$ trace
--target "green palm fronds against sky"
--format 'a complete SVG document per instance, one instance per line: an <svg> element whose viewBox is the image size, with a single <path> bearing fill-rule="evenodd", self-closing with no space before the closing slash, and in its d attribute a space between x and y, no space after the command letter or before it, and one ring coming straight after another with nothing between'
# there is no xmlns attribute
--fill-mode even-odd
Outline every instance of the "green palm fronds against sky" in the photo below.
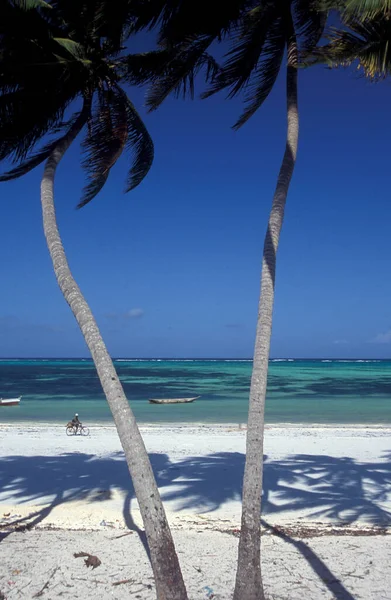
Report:
<svg viewBox="0 0 391 600"><path fill-rule="evenodd" d="M341 24L337 27L330 27L326 34L326 43L312 52L309 62L324 63L331 67L346 67L354 65L370 79L374 80L388 76L391 72L391 17L387 13L379 12L370 17L357 14L351 14L348 9L341 13Z"/></svg>
<svg viewBox="0 0 391 600"><path fill-rule="evenodd" d="M150 109L156 109L175 88L176 77L180 80L187 68L191 68L194 55L204 56L213 42L222 40L229 33L230 46L224 57L221 70L215 72L205 97L224 90L231 98L243 90L246 107L233 127L237 128L244 124L261 106L273 88L282 63L290 29L288 21L293 20L300 50L306 52L314 48L322 33L328 12L319 9L316 1L306 0L297 0L290 2L261 2L257 0L242 2L223 3L219 0L206 4L203 13L197 10L194 0L187 0L176 10L162 17L163 23L160 41L164 45L170 46L177 50L177 62L180 67L172 63L172 69L155 83L148 95L147 102ZM187 62L186 51L191 60ZM213 17L208 17L212 11Z"/></svg>
<svg viewBox="0 0 391 600"><path fill-rule="evenodd" d="M129 23L131 19L120 21L117 14L109 16L107 2L92 0L81 2L70 0L54 0L49 5L39 0L1 0L0 8L0 160L9 159L17 166L1 176L1 182L22 176L47 158L56 140L42 148L38 147L48 134L64 135L71 125L77 113L74 103L76 99L88 100L89 108L86 117L86 132L83 144L86 171L88 180L79 207L92 200L105 184L112 167L124 150L129 149L132 155L126 191L135 188L149 171L153 160L153 143L143 122L121 86L132 74L124 71L124 62L120 59L123 43L130 34ZM69 118L68 110L71 106L74 114ZM123 10L127 8L128 2L122 2ZM137 81L137 67L132 78ZM127 72L134 64L127 63Z"/></svg>
<svg viewBox="0 0 391 600"><path fill-rule="evenodd" d="M374 16L380 14L386 15L390 13L391 9L391 0L346 0L346 4L345 9L349 14L353 14L357 16L365 17L369 17Z"/></svg>

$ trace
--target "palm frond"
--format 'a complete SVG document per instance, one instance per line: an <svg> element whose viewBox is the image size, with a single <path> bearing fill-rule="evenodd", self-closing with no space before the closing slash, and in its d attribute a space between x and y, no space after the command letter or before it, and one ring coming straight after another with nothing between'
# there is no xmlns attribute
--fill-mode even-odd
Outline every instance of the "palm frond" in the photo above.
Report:
<svg viewBox="0 0 391 600"><path fill-rule="evenodd" d="M118 52L121 48L125 36L130 34L136 8L137 1L131 0L115 0L115 6L107 0L50 0L58 23L61 23L69 38L76 40L84 46L91 42L95 49L100 46L103 41L113 52ZM139 8L141 10L146 2L141 0Z"/></svg>
<svg viewBox="0 0 391 600"><path fill-rule="evenodd" d="M280 21L283 17L278 17L273 23L270 28L264 45L262 54L255 70L250 80L246 86L245 99L246 108L241 116L235 124L233 129L238 129L246 123L255 112L259 109L270 93L276 81L284 54L286 42L284 31Z"/></svg>
<svg viewBox="0 0 391 600"><path fill-rule="evenodd" d="M41 140L43 136L51 131L62 123L65 110L70 103L75 97L77 92L70 89L66 90L65 85L62 94L56 96L53 87L34 92L30 90L19 90L13 93L0 95L0 160L9 157L18 162L25 159L29 152L33 150L37 142ZM41 82L37 81L37 86Z"/></svg>
<svg viewBox="0 0 391 600"><path fill-rule="evenodd" d="M345 10L346 14L363 18L371 18L377 15L389 16L391 9L391 0L345 0Z"/></svg>
<svg viewBox="0 0 391 600"><path fill-rule="evenodd" d="M127 134L128 135L126 147L133 154L133 160L131 168L129 172L125 192L129 192L140 184L148 173L152 165L154 157L154 147L152 139L144 123L133 104L122 89L117 86L116 90L119 96L121 96L126 104Z"/></svg>
<svg viewBox="0 0 391 600"><path fill-rule="evenodd" d="M166 72L168 63L172 59L174 55L173 51L166 49L162 49L143 53L135 54L130 54L121 58L117 62L119 71L123 80L133 85L138 85L155 80L162 76Z"/></svg>
<svg viewBox="0 0 391 600"><path fill-rule="evenodd" d="M338 11L341 16L346 6L346 0L315 0L314 7L317 10L325 12Z"/></svg>
<svg viewBox="0 0 391 600"><path fill-rule="evenodd" d="M53 38L53 40L66 50L66 51L72 58L81 62L84 64L91 64L91 60L88 59L86 52L83 45L70 39L64 38L60 38L56 37L58 38Z"/></svg>
<svg viewBox="0 0 391 600"><path fill-rule="evenodd" d="M48 158L53 151L61 142L68 133L69 130L81 113L76 113L72 119L66 123L61 125L60 129L67 129L66 133L53 141L45 145L41 150L37 152L27 160L23 162L13 169L1 175L0 176L0 182L16 179L26 174L38 166ZM86 120L87 122L87 115Z"/></svg>
<svg viewBox="0 0 391 600"><path fill-rule="evenodd" d="M110 51L115 53L120 51L125 41L134 31L134 27L135 19L139 11L144 10L146 2L142 2L137 8L134 0L116 0L114 11L112 3L107 0L100 0L102 7L100 14L100 20L95 22L95 29L99 34L100 38L104 39L106 44L110 47ZM97 0L92 1L97 3Z"/></svg>
<svg viewBox="0 0 391 600"><path fill-rule="evenodd" d="M42 52L44 44L51 37L46 20L42 16L43 12L33 9L33 5L23 9L23 2L15 2L11 4L10 0L2 0L0 3L0 40L2 49L6 54L13 53L20 55L23 50L26 51L27 47L36 52ZM33 46L33 41L36 46L34 50ZM29 58L28 53L24 57Z"/></svg>
<svg viewBox="0 0 391 600"><path fill-rule="evenodd" d="M385 77L391 73L391 20L380 15L372 19L361 20L354 18L347 20L348 30L340 30L332 27L328 36L329 43L315 50L312 55L316 62L322 62L334 67L351 65L356 62L359 69L363 69L365 75L371 79L381 78Z"/></svg>
<svg viewBox="0 0 391 600"><path fill-rule="evenodd" d="M111 169L126 148L132 152L133 159L125 191L127 192L137 187L148 173L153 161L154 152L152 140L141 118L125 93L118 85L108 90L101 91L98 108L95 112L89 127L89 132L83 144L85 155L83 165L89 176L89 183L84 189L78 208L85 206L98 194L107 180Z"/></svg>
<svg viewBox="0 0 391 600"><path fill-rule="evenodd" d="M318 43L324 31L328 15L327 10L321 10L313 0L296 0L292 5L293 10L294 24L297 39L300 53L306 55L314 49Z"/></svg>
<svg viewBox="0 0 391 600"><path fill-rule="evenodd" d="M79 209L91 201L100 191L106 182L111 169L121 154L126 145L127 137L126 105L116 91L111 89L102 89L98 95L98 105L93 112L92 117L89 123L88 132L82 146L85 157L83 161L83 167L87 173L88 183L83 190L82 198L78 205Z"/></svg>
<svg viewBox="0 0 391 600"><path fill-rule="evenodd" d="M178 4L174 11L171 5L170 10L166 11L163 16L159 37L160 43L179 44L190 37L201 36L211 36L220 40L227 34L232 31L238 26L243 15L259 3L254 0L231 0L228 2L225 0L185 0Z"/></svg>
<svg viewBox="0 0 391 600"><path fill-rule="evenodd" d="M134 24L135 31L139 31L143 29L153 29L159 24L162 26L174 17L182 4L183 0L148 0L146 3L145 0L133 0L132 5L133 8Z"/></svg>
<svg viewBox="0 0 391 600"><path fill-rule="evenodd" d="M76 62L69 67L61 65L52 54L52 40L41 20L34 17L30 23L32 30L28 31L28 23L22 19L20 36L12 29L16 25L12 18L9 23L10 33L6 32L1 36L0 49L2 53L2 60L0 64L0 160L11 155L18 161L23 160L41 138L62 122L65 109L80 92L85 83L84 72Z"/></svg>
<svg viewBox="0 0 391 600"><path fill-rule="evenodd" d="M34 9L39 8L51 9L52 7L49 3L44 1L45 0L12 0L12 3L23 10L30 10Z"/></svg>
<svg viewBox="0 0 391 600"><path fill-rule="evenodd" d="M0 159L10 158L19 164L1 176L3 181L21 176L45 160L62 138L58 136L34 153L38 143L48 134L57 134L63 125L64 112L74 99L87 93L96 98L88 132L83 145L85 157L83 165L87 172L88 179L79 207L91 201L102 188L112 167L125 148L131 149L134 154L127 189L133 189L148 172L153 160L153 143L136 110L116 83L125 81L124 71L116 65L113 69L112 56L118 54L122 42L131 30L135 15L133 8L136 0L117 0L116 7L121 10L114 13L108 0L50 0L51 11L43 11L44 4L31 0L0 0ZM135 60L127 69L140 79L148 68L137 66Z"/></svg>
<svg viewBox="0 0 391 600"><path fill-rule="evenodd" d="M0 176L0 182L9 181L20 177L26 174L32 170L46 160L50 155L54 148L60 140L60 138L54 142L48 145L43 149L35 154L29 159L23 162L16 167L6 172Z"/></svg>
<svg viewBox="0 0 391 600"><path fill-rule="evenodd" d="M218 74L214 79L210 88L207 92L203 94L204 99L224 89L229 88L228 96L232 97L239 93L246 85L250 78L253 71L257 65L264 48L268 35L269 30L272 24L278 16L274 5L270 4L260 5L246 14L240 27L233 36L232 48L226 55L227 58Z"/></svg>
<svg viewBox="0 0 391 600"><path fill-rule="evenodd" d="M213 40L213 36L206 36L195 40L189 40L178 46L171 48L170 52L172 56L171 60L168 60L161 76L156 79L153 83L147 94L146 101L149 110L154 110L172 93L177 96L183 95L184 98L187 95L194 96L195 78L199 71L203 68L205 68L206 81L212 80L216 75L219 68L217 63L209 53L205 52Z"/></svg>
<svg viewBox="0 0 391 600"><path fill-rule="evenodd" d="M377 16L382 16L389 17L391 12L391 0L315 0L315 9L322 11L338 11L339 14L343 21L353 17L363 19L370 19Z"/></svg>

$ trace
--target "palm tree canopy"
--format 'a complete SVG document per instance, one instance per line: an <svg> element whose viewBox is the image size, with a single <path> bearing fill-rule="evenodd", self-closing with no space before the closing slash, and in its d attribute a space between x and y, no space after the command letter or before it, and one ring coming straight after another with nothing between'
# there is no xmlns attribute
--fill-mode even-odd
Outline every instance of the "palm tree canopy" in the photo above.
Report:
<svg viewBox="0 0 391 600"><path fill-rule="evenodd" d="M381 13L385 15L390 13L391 7L391 0L346 0L346 10L351 14L360 14L363 16L368 16Z"/></svg>
<svg viewBox="0 0 391 600"><path fill-rule="evenodd" d="M390 15L391 7L391 0L320 0L319 5L322 8L326 10L337 10L341 15L351 17L359 17L363 19L371 18L379 14L385 16Z"/></svg>
<svg viewBox="0 0 391 600"><path fill-rule="evenodd" d="M331 28L327 35L328 43L315 50L312 54L313 62L324 63L332 67L357 65L358 69L363 71L365 75L372 80L381 79L391 74L391 18L380 13L370 18L361 18L344 13L344 21L341 28Z"/></svg>
<svg viewBox="0 0 391 600"><path fill-rule="evenodd" d="M78 97L83 100L87 128L83 143L84 163L88 179L79 207L92 200L104 185L112 167L125 148L134 153L125 191L133 189L141 182L150 169L153 159L153 143L142 120L121 86L124 79L124 62L130 56L123 55L123 44L132 31L133 13L129 10L130 0L119 2L123 9L110 16L109 2L100 0L0 0L0 160L11 159L17 166L0 177L0 182L22 176L47 158L55 146L77 117L77 112L65 119L65 112ZM61 134L56 139L37 151L37 146L49 134ZM133 80L137 82L137 57L126 65L128 80L130 66L134 68Z"/></svg>
<svg viewBox="0 0 391 600"><path fill-rule="evenodd" d="M230 98L244 90L246 107L243 114L233 127L238 128L246 122L262 104L268 96L276 81L292 29L297 38L300 51L307 52L315 47L322 33L328 13L318 9L318 0L244 0L228 3L221 0L211 0L200 2L205 5L204 12L196 12L196 0L183 0L179 7L161 15L161 30L160 41L163 46L177 48L176 63L172 62L166 73L155 81L146 101L152 110L158 107L171 91L176 90L177 78L183 78L184 72L192 66L194 58L205 54L212 42L221 40L229 33L230 46L221 69L213 79L212 85L204 97L226 89Z"/></svg>

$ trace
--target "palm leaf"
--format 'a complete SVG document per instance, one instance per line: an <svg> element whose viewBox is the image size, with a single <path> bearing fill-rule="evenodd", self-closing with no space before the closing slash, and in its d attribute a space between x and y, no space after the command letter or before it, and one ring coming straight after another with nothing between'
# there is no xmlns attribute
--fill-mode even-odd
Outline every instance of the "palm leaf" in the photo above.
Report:
<svg viewBox="0 0 391 600"><path fill-rule="evenodd" d="M0 182L16 179L26 174L32 170L48 158L55 147L61 138L54 142L45 146L46 147L36 154L13 169L4 173L5 174L0 175Z"/></svg>
<svg viewBox="0 0 391 600"><path fill-rule="evenodd" d="M209 53L205 52L213 40L213 36L205 36L194 41L189 40L180 45L170 49L172 57L165 65L164 71L160 77L156 79L147 94L146 103L150 110L155 110L167 98L170 93L174 93L177 96L183 95L184 98L188 93L192 97L194 96L195 78L197 74L202 68L206 67L206 81L212 80L215 77L219 67L217 63Z"/></svg>
<svg viewBox="0 0 391 600"><path fill-rule="evenodd" d="M84 95L86 87L92 95L97 91L97 100L83 148L85 155L84 166L87 171L88 180L80 204L85 205L100 191L117 159L125 148L132 149L134 156L129 175L127 190L138 185L150 168L153 158L153 146L152 141L136 110L115 82L125 80L120 68L113 68L112 53L118 53L120 43L129 32L135 15L129 7L135 4L134 0L117 0L122 12L120 22L117 21L118 11L114 14L107 0L51 0L52 11L44 15L40 10L24 10L25 4L20 0L16 4L3 0L0 4L0 160L8 157L20 164L3 175L2 181L23 175L47 158L62 138L58 137L33 154L36 144L47 134L53 133L61 128L65 110L78 95ZM32 0L28 7L39 7ZM128 68L136 74L136 65Z"/></svg>
<svg viewBox="0 0 391 600"><path fill-rule="evenodd" d="M380 15L389 16L391 9L391 0L345 0L345 10L347 14L358 16L366 18L372 17L376 15Z"/></svg>
<svg viewBox="0 0 391 600"><path fill-rule="evenodd" d="M135 31L139 31L146 28L152 29L159 24L162 26L173 18L181 6L183 0L148 0L148 3L143 0L133 0L132 5L133 5L134 25Z"/></svg>
<svg viewBox="0 0 391 600"><path fill-rule="evenodd" d="M20 90L10 94L0 95L0 160L9 157L17 161L24 160L29 152L33 150L36 143L40 141L42 137L62 123L65 110L77 93L73 90L62 89L63 95L55 95L55 89L41 89L42 95L26 90Z"/></svg>
<svg viewBox="0 0 391 600"><path fill-rule="evenodd" d="M334 67L351 65L357 61L359 68L362 68L366 76L372 79L382 78L391 73L391 20L379 15L371 19L361 20L354 18L346 20L346 24L350 26L348 30L331 29L328 37L329 43L315 50L312 55L316 62L322 62Z"/></svg>
<svg viewBox="0 0 391 600"><path fill-rule="evenodd" d="M13 156L17 161L24 160L40 138L62 122L65 109L85 86L85 70L75 61L69 66L60 64L51 53L51 48L47 44L47 30L44 34L39 36L39 44L30 44L30 33L23 32L21 41L17 44L11 40L1 40L0 48L3 52L4 61L0 65L0 160L8 156Z"/></svg>
<svg viewBox="0 0 391 600"><path fill-rule="evenodd" d="M391 0L316 0L316 8L321 11L338 11L343 21L347 18L355 17L363 20L372 18L376 16L382 16L389 17L391 10Z"/></svg>
<svg viewBox="0 0 391 600"><path fill-rule="evenodd" d="M281 22L283 17L277 17L271 26L264 44L262 53L252 77L246 86L245 100L246 106L245 110L234 126L234 129L238 129L247 122L254 113L259 109L270 93L276 81L280 69L286 43L285 32Z"/></svg>
<svg viewBox="0 0 391 600"><path fill-rule="evenodd" d="M100 192L107 180L111 169L121 154L126 145L127 137L126 105L123 100L113 89L102 89L98 96L98 105L89 123L88 133L82 145L85 156L83 166L88 176L88 183L83 190L82 198L78 205L78 209L85 206Z"/></svg>
<svg viewBox="0 0 391 600"><path fill-rule="evenodd" d="M174 57L174 53L168 49L162 49L145 53L135 54L131 54L121 58L118 62L121 75L123 79L132 85L137 85L156 80L167 72L167 66L170 61Z"/></svg>
<svg viewBox="0 0 391 600"><path fill-rule="evenodd" d="M233 37L233 47L226 55L227 59L223 65L219 73L213 82L211 87L203 96L205 98L228 87L229 89L228 97L233 97L243 89L248 82L253 71L257 65L267 39L269 30L274 20L278 18L274 5L261 5L250 11L246 14L239 29Z"/></svg>
<svg viewBox="0 0 391 600"><path fill-rule="evenodd" d="M51 5L43 0L12 0L13 4L23 10L30 10L34 9L39 8L51 9L53 7Z"/></svg>
<svg viewBox="0 0 391 600"><path fill-rule="evenodd" d="M134 156L128 178L128 182L125 191L127 192L138 186L147 174L152 164L154 155L153 142L142 120L130 100L119 86L115 86L111 89L101 92L99 100L99 108L95 113L89 127L89 133L83 143L84 150L86 157L83 164L89 175L89 182L83 191L83 196L77 208L83 207L97 195L106 182L112 167L126 148L130 150Z"/></svg>
<svg viewBox="0 0 391 600"><path fill-rule="evenodd" d="M299 47L301 54L306 55L314 49L318 43L324 31L328 15L327 10L319 10L314 1L315 0L296 0L292 5L293 9L294 25Z"/></svg>
<svg viewBox="0 0 391 600"><path fill-rule="evenodd" d="M112 3L105 0L100 0L102 7L100 13L100 20L95 22L94 26L100 37L104 39L111 52L120 52L125 41L134 31L134 21L138 11L143 10L145 2L142 2L140 6L136 7L134 0L116 0L114 11ZM96 15L96 8L94 12ZM93 0L95 3L97 0Z"/></svg>
<svg viewBox="0 0 391 600"><path fill-rule="evenodd" d="M133 23L137 2L133 0L116 0L114 8L112 3L107 0L50 0L58 21L62 23L67 32L67 37L80 43L86 48L90 42L95 50L103 47L103 43L113 52L120 52L123 41L132 31L131 27ZM139 6L140 11L145 3L143 0Z"/></svg>
<svg viewBox="0 0 391 600"><path fill-rule="evenodd" d="M91 60L88 59L84 48L81 44L70 39L62 38L53 38L55 42L57 42L61 47L65 49L70 56L74 59L80 61L84 64L91 64Z"/></svg>
<svg viewBox="0 0 391 600"><path fill-rule="evenodd" d="M129 192L140 184L148 173L152 165L154 157L154 145L149 133L141 118L133 104L122 89L117 86L116 90L119 96L121 96L126 104L127 134L128 132L127 143L127 149L133 154L133 160L131 168L129 172L125 192Z"/></svg>
<svg viewBox="0 0 391 600"><path fill-rule="evenodd" d="M162 43L179 44L190 37L199 36L212 36L220 40L228 33L238 26L240 21L241 17L257 3L252 0L231 0L228 2L225 0L187 0L178 4L174 9L172 5L163 13L159 38Z"/></svg>
<svg viewBox="0 0 391 600"><path fill-rule="evenodd" d="M68 134L69 130L81 113L77 113L68 123L62 125L60 129L66 128L67 130L65 134L44 146L40 151L36 153L27 160L23 162L13 169L0 176L0 182L16 179L26 174L35 168L47 159L53 151L62 141ZM87 114L86 116L86 122L87 120Z"/></svg>
<svg viewBox="0 0 391 600"><path fill-rule="evenodd" d="M53 40L54 27L43 19L37 10L24 11L7 3L9 11L5 25L0 24L0 51L1 55L0 70L0 160L9 157L18 162L25 160L44 135L51 132L62 123L65 110L74 99L84 91L87 79L84 65L74 60L61 63L55 56L55 49L69 55L64 46ZM4 0L0 8L5 8ZM54 11L48 11L51 15L55 15Z"/></svg>

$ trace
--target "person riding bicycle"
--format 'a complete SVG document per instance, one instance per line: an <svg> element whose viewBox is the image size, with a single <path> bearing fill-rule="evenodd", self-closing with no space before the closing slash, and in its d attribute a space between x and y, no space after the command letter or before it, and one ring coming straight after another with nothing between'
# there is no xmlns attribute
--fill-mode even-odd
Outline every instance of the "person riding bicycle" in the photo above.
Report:
<svg viewBox="0 0 391 600"><path fill-rule="evenodd" d="M78 413L75 413L75 414L71 422L73 427L76 429L76 433L78 430L78 428L82 426L82 424L79 419Z"/></svg>

